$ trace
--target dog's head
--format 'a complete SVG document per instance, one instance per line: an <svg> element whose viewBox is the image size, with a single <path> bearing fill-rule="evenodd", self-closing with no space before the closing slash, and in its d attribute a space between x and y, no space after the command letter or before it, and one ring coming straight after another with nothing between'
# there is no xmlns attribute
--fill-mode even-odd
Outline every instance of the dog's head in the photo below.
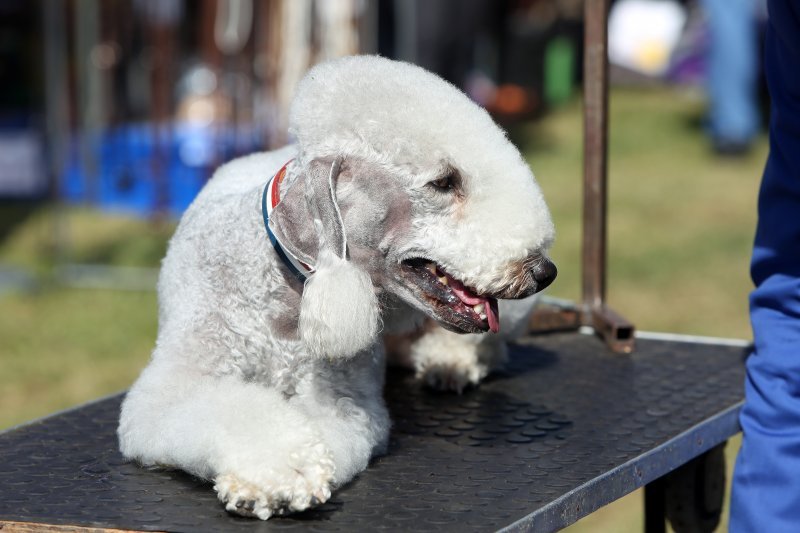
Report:
<svg viewBox="0 0 800 533"><path fill-rule="evenodd" d="M389 293L424 312L449 329L460 332L479 332L497 329L496 298L521 298L532 294L551 284L557 270L545 255L555 236L551 219L538 185L520 154L486 112L453 86L421 68L376 57L361 56L342 59L316 66L304 77L292 107L290 121L300 149L292 172L306 177L292 186L283 212L282 235L294 252L312 262L329 245L340 257L346 254L341 243L346 239L346 253L350 262L368 275L376 293ZM301 214L310 197L314 197L317 225ZM321 239L312 236L321 232L327 235Z"/></svg>

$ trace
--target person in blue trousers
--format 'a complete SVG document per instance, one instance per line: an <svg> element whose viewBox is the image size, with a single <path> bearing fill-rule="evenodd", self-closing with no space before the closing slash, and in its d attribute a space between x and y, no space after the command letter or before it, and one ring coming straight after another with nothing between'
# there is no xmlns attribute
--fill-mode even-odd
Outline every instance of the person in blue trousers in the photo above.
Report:
<svg viewBox="0 0 800 533"><path fill-rule="evenodd" d="M722 155L735 155L747 151L758 132L760 123L758 104L758 45L757 10L758 0L701 0L706 14L709 34L706 87L709 103L709 129L714 149Z"/></svg>
<svg viewBox="0 0 800 533"><path fill-rule="evenodd" d="M763 177L758 204L759 217L750 272L756 286L750 299L755 348L747 360L746 399L740 418L743 431L743 441L734 472L730 520L730 532L800 532L800 3L795 0L769 0L768 5L768 22L765 47L765 72L772 101L770 132L770 153Z"/></svg>

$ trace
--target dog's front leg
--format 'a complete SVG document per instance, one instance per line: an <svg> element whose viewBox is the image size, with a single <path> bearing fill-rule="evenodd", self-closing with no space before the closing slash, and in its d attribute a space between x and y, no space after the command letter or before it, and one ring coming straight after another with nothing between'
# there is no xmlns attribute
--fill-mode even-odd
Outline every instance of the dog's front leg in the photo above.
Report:
<svg viewBox="0 0 800 533"><path fill-rule="evenodd" d="M331 450L325 444L322 432L302 409L294 405L277 390L233 376L208 376L186 365L154 361L130 390L123 405L118 433L123 454L147 466L175 467L214 482L219 497L229 511L265 519L274 514L301 510L328 499L335 476L335 466Z"/></svg>
<svg viewBox="0 0 800 533"><path fill-rule="evenodd" d="M372 452L386 445L389 423L380 392L382 385L382 355L367 354L339 363L314 362L306 379L301 380L295 393L290 397L274 389L233 376L208 376L189 366L158 361L151 363L130 391L123 405L119 434L121 450L125 456L148 466L176 467L214 482L218 496L229 512L266 519L273 515L300 511L328 499L333 488L346 482L366 466Z"/></svg>
<svg viewBox="0 0 800 533"><path fill-rule="evenodd" d="M225 472L215 478L215 489L228 510L243 515L254 514L265 520L271 514L301 511L316 504L325 502L330 496L330 491L345 484L366 468L371 457L385 451L388 442L389 418L382 396L383 374L383 353L369 350L346 361L316 360L311 375L299 382L295 394L287 402L288 408L303 417L301 431L308 430L313 440L288 452L283 461L293 472L288 483L276 490L272 483L277 473L273 470L262 473L254 484L248 472L233 471ZM272 428L276 433L296 431L297 425L283 425Z"/></svg>
<svg viewBox="0 0 800 533"><path fill-rule="evenodd" d="M507 358L505 342L491 337L489 334L459 334L448 331L437 325L431 323L424 334L411 343L409 354L412 366L418 378L426 385L434 389L461 393L468 386L476 386L493 370L502 366Z"/></svg>
<svg viewBox="0 0 800 533"><path fill-rule="evenodd" d="M316 362L312 381L308 380L298 389L297 394L292 400L293 405L302 410L318 430L323 441L330 451L335 468L333 485L337 487L346 483L366 468L371 457L385 453L388 443L390 420L383 398L383 387L385 371L385 359L383 345L377 345L347 360L320 360Z"/></svg>

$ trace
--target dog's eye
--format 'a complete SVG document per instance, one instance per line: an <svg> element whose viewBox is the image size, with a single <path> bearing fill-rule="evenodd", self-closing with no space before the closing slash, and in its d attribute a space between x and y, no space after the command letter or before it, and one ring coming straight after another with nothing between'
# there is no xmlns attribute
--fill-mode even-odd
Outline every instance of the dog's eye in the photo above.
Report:
<svg viewBox="0 0 800 533"><path fill-rule="evenodd" d="M433 188L443 191L453 190L455 182L453 175L448 175L446 176L430 182L429 183Z"/></svg>

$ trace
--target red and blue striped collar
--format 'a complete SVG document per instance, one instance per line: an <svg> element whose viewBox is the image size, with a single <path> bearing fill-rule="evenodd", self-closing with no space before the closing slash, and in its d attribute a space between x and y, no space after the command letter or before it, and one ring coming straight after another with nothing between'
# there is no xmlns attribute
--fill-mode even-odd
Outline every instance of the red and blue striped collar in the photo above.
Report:
<svg viewBox="0 0 800 533"><path fill-rule="evenodd" d="M270 227L269 222L269 217L273 210L280 203L280 186L286 175L287 167L293 161L290 160L268 181L264 188L262 196L262 214L266 231L270 241L277 254L291 272L299 281L303 282L315 271L310 266L300 261L289 252L285 248Z"/></svg>

